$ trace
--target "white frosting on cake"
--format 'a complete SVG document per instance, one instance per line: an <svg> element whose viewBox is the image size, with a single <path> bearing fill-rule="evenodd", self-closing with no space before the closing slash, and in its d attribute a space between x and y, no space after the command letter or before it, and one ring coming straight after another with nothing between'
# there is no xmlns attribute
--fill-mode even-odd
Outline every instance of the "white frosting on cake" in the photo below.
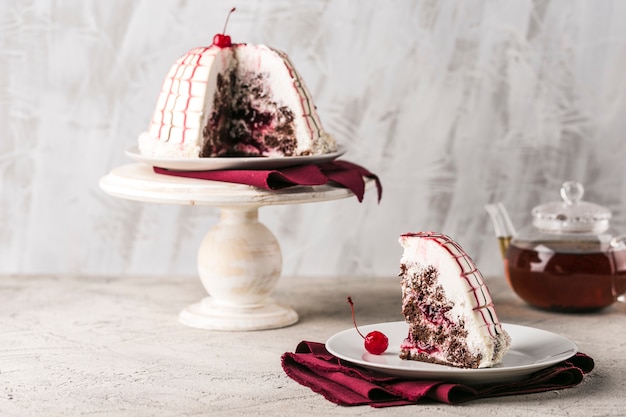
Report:
<svg viewBox="0 0 626 417"><path fill-rule="evenodd" d="M263 45L234 44L230 47L223 48L216 46L194 48L177 60L167 74L148 130L138 137L139 153L157 157L174 157L193 158L200 157L206 138L203 132L212 114L219 76L227 77L232 74L246 82L246 77L262 74L262 92L258 94L249 94L245 99L252 103L256 111L266 111L263 107L265 101L270 100L276 106L286 106L293 115L293 129L297 143L293 155L316 155L336 151L336 142L323 129L310 94L300 76L284 53ZM281 152L271 149L262 155L269 156L283 156Z"/></svg>
<svg viewBox="0 0 626 417"><path fill-rule="evenodd" d="M437 272L435 284L443 289L445 299L452 304L451 309L445 313L445 317L455 323L462 323L467 333L465 340L471 353L481 358L478 367L490 367L501 361L510 344L510 339L498 320L494 308L491 296L480 272L472 260L455 241L445 235L437 233L409 233L400 236L400 243L405 250L400 261L406 269L405 274L409 276L422 274L428 267L434 267ZM434 351L429 354L441 362L448 362L445 351ZM412 288L403 281L403 295L410 291L420 290ZM407 342L403 347L409 349L414 348ZM403 300L409 300L404 295Z"/></svg>

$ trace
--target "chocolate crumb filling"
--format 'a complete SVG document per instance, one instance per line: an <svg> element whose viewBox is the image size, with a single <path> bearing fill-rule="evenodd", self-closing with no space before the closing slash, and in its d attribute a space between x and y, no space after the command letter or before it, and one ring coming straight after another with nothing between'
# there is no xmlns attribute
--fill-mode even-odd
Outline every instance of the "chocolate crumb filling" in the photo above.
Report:
<svg viewBox="0 0 626 417"><path fill-rule="evenodd" d="M410 273L410 269L406 264L402 264L400 273L403 291L403 300L402 313L409 326L409 334L407 340L409 348L405 344L400 353L400 358L455 366L465 368L477 368L482 358L480 354L475 355L470 352L466 342L467 334L463 322L457 323L450 319L447 314L453 307L453 303L446 299L443 289L437 282L439 274L438 270L431 265L421 269L415 268L420 272ZM430 355L436 352L443 352L445 361Z"/></svg>
<svg viewBox="0 0 626 417"><path fill-rule="evenodd" d="M262 156L272 152L277 152L287 156L294 156L297 145L294 126L294 114L288 107L273 101L267 87L267 73L241 72L237 64L226 72L217 76L217 90L213 100L213 109L203 130L204 145L201 153L201 157L222 156Z"/></svg>

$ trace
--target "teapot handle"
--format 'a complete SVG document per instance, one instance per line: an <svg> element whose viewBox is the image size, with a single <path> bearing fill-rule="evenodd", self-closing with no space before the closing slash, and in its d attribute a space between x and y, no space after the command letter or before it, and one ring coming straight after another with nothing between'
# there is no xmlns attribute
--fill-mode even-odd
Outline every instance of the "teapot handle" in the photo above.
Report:
<svg viewBox="0 0 626 417"><path fill-rule="evenodd" d="M624 235L619 235L612 238L610 242L610 245L611 249L618 249L624 247L626 247L626 234L622 234Z"/></svg>
<svg viewBox="0 0 626 417"><path fill-rule="evenodd" d="M614 272L612 275L612 293L616 300L626 304L626 277L617 270L619 268L614 251L624 249L626 249L626 235L618 235L610 240L610 253L612 265Z"/></svg>
<svg viewBox="0 0 626 417"><path fill-rule="evenodd" d="M507 211L502 203L498 202L493 204L487 204L485 208L491 218L494 228L495 233L499 243L500 251L502 258L504 259L512 237L515 236L516 232Z"/></svg>

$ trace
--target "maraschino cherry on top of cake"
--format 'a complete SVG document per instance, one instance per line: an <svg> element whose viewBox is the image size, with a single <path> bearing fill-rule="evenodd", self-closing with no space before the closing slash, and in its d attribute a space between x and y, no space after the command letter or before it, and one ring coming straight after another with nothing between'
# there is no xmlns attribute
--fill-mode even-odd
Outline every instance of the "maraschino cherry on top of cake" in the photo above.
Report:
<svg viewBox="0 0 626 417"><path fill-rule="evenodd" d="M479 368L492 367L501 361L510 346L510 337L502 327L497 317L490 293L478 268L460 245L447 235L431 232L403 233L399 240L404 249L401 260L402 312L409 327L408 335L400 348L400 358L428 362L463 368Z"/></svg>
<svg viewBox="0 0 626 417"><path fill-rule="evenodd" d="M146 132L142 133L138 140L139 152L146 156L191 158L229 156L301 156L327 154L337 150L335 140L323 129L311 96L301 77L285 53L264 45L232 43L228 35L217 34L211 46L193 48L174 63L165 78L152 119Z"/></svg>

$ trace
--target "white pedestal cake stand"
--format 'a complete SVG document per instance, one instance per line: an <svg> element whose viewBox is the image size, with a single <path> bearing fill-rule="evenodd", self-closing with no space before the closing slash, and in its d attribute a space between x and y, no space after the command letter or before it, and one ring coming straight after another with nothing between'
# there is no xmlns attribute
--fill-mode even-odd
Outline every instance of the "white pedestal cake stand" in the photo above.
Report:
<svg viewBox="0 0 626 417"><path fill-rule="evenodd" d="M151 166L141 163L123 165L114 169L100 180L100 187L109 194L116 197L138 201L187 205L206 205L220 208L221 213L220 220L205 236L198 251L197 262L200 279L209 296L181 311L178 319L184 324L196 328L220 330L258 330L285 327L298 321L298 315L292 308L276 303L270 296L277 283L282 267L282 256L279 243L270 230L258 220L258 209L263 206L307 203L334 200L354 196L350 190L327 185L311 187L297 186L278 191L268 191L251 186L155 174ZM372 185L372 180L366 180L366 188Z"/></svg>

